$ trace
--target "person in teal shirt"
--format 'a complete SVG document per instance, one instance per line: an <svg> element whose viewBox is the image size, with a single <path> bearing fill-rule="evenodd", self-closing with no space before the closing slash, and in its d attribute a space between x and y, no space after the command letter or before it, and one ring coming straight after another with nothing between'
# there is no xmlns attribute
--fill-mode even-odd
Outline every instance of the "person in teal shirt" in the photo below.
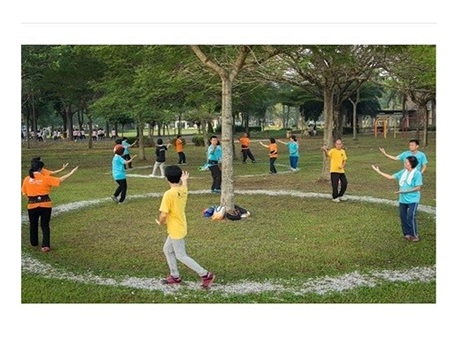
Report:
<svg viewBox="0 0 460 345"><path fill-rule="evenodd" d="M290 170L294 171L298 171L299 170L297 166L298 165L299 155L299 146L295 135L291 135L290 137L290 141L286 143L280 140L277 141L287 146L289 151Z"/></svg>
<svg viewBox="0 0 460 345"><path fill-rule="evenodd" d="M407 157L411 156L415 156L418 160L418 164L416 168L423 174L426 170L428 161L426 156L423 152L418 150L419 148L419 139L411 139L409 142L409 150L405 151L400 154L396 156L389 155L383 148L379 148L382 153L387 157L393 160L400 161L404 163Z"/></svg>
<svg viewBox="0 0 460 345"><path fill-rule="evenodd" d="M378 166L372 165L372 168L378 173L388 179L393 179L399 181L399 190L396 192L399 196L399 211L403 235L406 240L414 242L419 241L419 238L416 223L416 211L421 198L421 187L423 183L422 173L416 168L419 163L417 158L414 156L409 156L404 161L405 168L392 175L381 172Z"/></svg>
<svg viewBox="0 0 460 345"><path fill-rule="evenodd" d="M128 165L137 156L135 155L127 161L123 157L124 149L121 145L116 147L114 155L112 161L112 176L115 181L118 185L117 189L111 197L116 203L123 203L126 197L127 189L127 184L125 166L126 162Z"/></svg>
<svg viewBox="0 0 460 345"><path fill-rule="evenodd" d="M220 193L221 189L222 173L219 165L221 161L222 157L222 149L218 142L217 136L212 136L210 140L210 144L207 150L207 157L208 161L207 163L212 176L213 181L211 188L211 192L216 193Z"/></svg>
<svg viewBox="0 0 460 345"><path fill-rule="evenodd" d="M124 137L123 136L121 145L123 146L124 150L122 157L126 160L129 168L132 168L132 162L130 154L129 148L137 143L137 140L134 141L133 144L129 144L126 137Z"/></svg>

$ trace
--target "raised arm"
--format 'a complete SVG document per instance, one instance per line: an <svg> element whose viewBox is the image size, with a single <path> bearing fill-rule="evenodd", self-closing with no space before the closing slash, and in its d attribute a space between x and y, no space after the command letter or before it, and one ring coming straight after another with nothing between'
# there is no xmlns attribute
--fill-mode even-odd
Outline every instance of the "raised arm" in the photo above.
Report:
<svg viewBox="0 0 460 345"><path fill-rule="evenodd" d="M287 145L287 143L283 142L283 141L278 139L277 142L278 142L282 144Z"/></svg>
<svg viewBox="0 0 460 345"><path fill-rule="evenodd" d="M393 176L386 173L381 172L378 166L372 165L373 170L380 174L382 176L388 179L394 180Z"/></svg>
<svg viewBox="0 0 460 345"><path fill-rule="evenodd" d="M263 143L259 141L260 145L262 145L262 146L267 148L270 146L263 144Z"/></svg>
<svg viewBox="0 0 460 345"><path fill-rule="evenodd" d="M70 163L66 163L64 164L63 164L62 168L54 171L51 171L50 174L53 175L59 173L65 169L68 165Z"/></svg>
<svg viewBox="0 0 460 345"><path fill-rule="evenodd" d="M189 174L187 171L183 171L182 174L181 178L182 184L182 186L186 187L187 188L188 188L188 184Z"/></svg>
<svg viewBox="0 0 460 345"><path fill-rule="evenodd" d="M61 177L60 178L61 182L63 182L64 181L78 170L78 166L73 169L67 174Z"/></svg>
<svg viewBox="0 0 460 345"><path fill-rule="evenodd" d="M384 148L379 148L380 152L382 152L386 157L396 161L399 159L395 156L394 156L387 154Z"/></svg>
<svg viewBox="0 0 460 345"><path fill-rule="evenodd" d="M324 154L326 157L327 159L329 156L329 151L326 146L322 146L321 149L324 153Z"/></svg>
<svg viewBox="0 0 460 345"><path fill-rule="evenodd" d="M125 163L129 163L132 162L135 157L137 157L137 155L133 155L131 158L131 159L125 161Z"/></svg>

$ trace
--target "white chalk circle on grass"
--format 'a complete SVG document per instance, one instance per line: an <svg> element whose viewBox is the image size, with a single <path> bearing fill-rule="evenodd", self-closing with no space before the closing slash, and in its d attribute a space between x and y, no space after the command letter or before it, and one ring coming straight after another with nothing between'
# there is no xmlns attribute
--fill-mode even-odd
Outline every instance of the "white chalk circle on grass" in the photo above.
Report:
<svg viewBox="0 0 460 345"><path fill-rule="evenodd" d="M413 267L408 269L371 271L365 273L356 271L338 276L313 278L306 278L303 283L296 282L295 288L289 281L280 279L272 279L261 282L254 282L246 280L233 283L223 284L215 283L209 292L227 295L259 294L269 292L274 294L289 293L294 295L338 293L361 287L374 287L384 283L405 282L430 282L436 280L436 265L421 267ZM71 281L80 283L124 287L154 291L159 291L165 294L186 295L201 290L198 282L184 282L179 286L164 286L160 281L163 277L154 278L128 277L115 279L97 276L90 273L84 274L77 274L42 262L22 252L22 271L40 275L46 278ZM331 195L322 193L312 193L288 190L234 190L235 194L250 195L285 196L304 198L321 198L330 199ZM53 207L53 217L63 213L76 210L106 202L113 202L111 198L97 199L70 203ZM364 202L397 206L397 201L366 196L356 196L348 195L349 200L354 200ZM129 196L130 199L151 198L160 198L163 193L148 193L146 194ZM436 208L424 205L419 205L418 210L432 215L436 215ZM208 190L189 191L189 194L210 194ZM22 216L22 223L26 223L29 219L26 214Z"/></svg>

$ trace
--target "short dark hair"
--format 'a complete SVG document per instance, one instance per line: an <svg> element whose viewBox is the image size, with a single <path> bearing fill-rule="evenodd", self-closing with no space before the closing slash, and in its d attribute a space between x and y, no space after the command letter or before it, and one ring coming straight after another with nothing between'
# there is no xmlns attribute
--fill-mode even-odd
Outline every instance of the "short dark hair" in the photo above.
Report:
<svg viewBox="0 0 460 345"><path fill-rule="evenodd" d="M157 144L160 145L164 144L163 143L163 140L160 138L157 139Z"/></svg>
<svg viewBox="0 0 460 345"><path fill-rule="evenodd" d="M180 138L182 136L180 134L176 136L176 138Z"/></svg>
<svg viewBox="0 0 460 345"><path fill-rule="evenodd" d="M216 138L217 140L217 136L215 135L213 135L209 138L211 139Z"/></svg>
<svg viewBox="0 0 460 345"><path fill-rule="evenodd" d="M116 145L117 144L121 144L122 143L122 139L119 138L115 140Z"/></svg>
<svg viewBox="0 0 460 345"><path fill-rule="evenodd" d="M419 143L419 140L417 139L411 139L409 142L409 143L414 142L417 146L421 145Z"/></svg>
<svg viewBox="0 0 460 345"><path fill-rule="evenodd" d="M416 167L418 164L418 159L414 156L409 156L406 158L410 164L412 168L412 169L416 168Z"/></svg>
<svg viewBox="0 0 460 345"><path fill-rule="evenodd" d="M268 140L270 140L270 143L274 143L277 141L272 137Z"/></svg>
<svg viewBox="0 0 460 345"><path fill-rule="evenodd" d="M289 136L295 141L297 141L296 136L294 135Z"/></svg>
<svg viewBox="0 0 460 345"><path fill-rule="evenodd" d="M122 137L123 142L124 141L127 140L127 137Z"/></svg>
<svg viewBox="0 0 460 345"><path fill-rule="evenodd" d="M182 171L180 167L177 165L170 165L165 168L165 175L167 179L170 183L179 183L180 179L182 175Z"/></svg>

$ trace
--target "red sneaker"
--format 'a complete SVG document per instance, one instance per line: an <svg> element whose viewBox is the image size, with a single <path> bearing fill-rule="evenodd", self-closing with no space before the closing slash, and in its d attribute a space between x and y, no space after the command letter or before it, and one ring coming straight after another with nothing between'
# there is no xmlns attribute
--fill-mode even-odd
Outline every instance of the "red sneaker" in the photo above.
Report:
<svg viewBox="0 0 460 345"><path fill-rule="evenodd" d="M160 281L162 282L160 283L165 284L180 284L181 282L181 278L179 277L176 278L171 275L170 275Z"/></svg>
<svg viewBox="0 0 460 345"><path fill-rule="evenodd" d="M211 272L208 272L205 276L201 277L201 287L206 289L210 287L215 279L215 275Z"/></svg>

